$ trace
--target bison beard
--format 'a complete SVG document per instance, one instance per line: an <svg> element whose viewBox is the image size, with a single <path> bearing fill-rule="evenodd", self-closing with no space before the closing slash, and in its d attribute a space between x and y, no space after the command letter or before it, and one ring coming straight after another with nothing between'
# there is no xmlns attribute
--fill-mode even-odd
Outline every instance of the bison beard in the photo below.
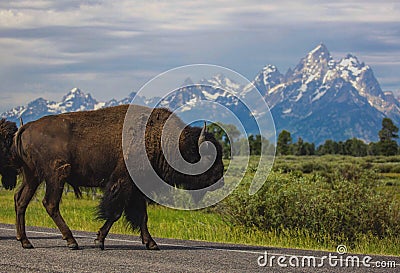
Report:
<svg viewBox="0 0 400 273"><path fill-rule="evenodd" d="M188 189L199 189L212 185L223 177L222 149L212 134L206 132L200 128L187 126L176 116L166 109L152 109L140 106L126 105L92 111L69 113L52 116L48 116L22 126L14 138L15 161L18 163L23 175L22 185L15 195L15 199L17 238L24 248L33 248L25 233L25 215L26 209L37 188L44 179L46 186L46 191L43 203L48 213L60 230L69 247L77 250L78 245L69 228L60 214L59 205L62 195L64 184L68 183L74 188L76 195L80 194L79 187L100 187L105 192L98 208L98 217L105 220L104 225L100 228L95 243L104 250L104 241L112 225L124 214L127 220L134 229L139 228L143 244L149 249L159 249L156 243L152 238L147 227L146 198L133 182L125 165L124 157L122 149L122 134L125 115L129 107L133 107L138 114L144 113L151 114L147 123L137 125L145 128L145 139L147 156L156 173L165 181L171 185L179 186ZM175 130L183 130L179 142L179 149L182 153L182 157L189 162L194 163L200 160L199 148L198 144L199 140L212 142L217 151L217 158L211 168L203 174L194 176L185 175L176 171L168 165L161 149L161 135L165 121L171 117L176 125Z"/></svg>

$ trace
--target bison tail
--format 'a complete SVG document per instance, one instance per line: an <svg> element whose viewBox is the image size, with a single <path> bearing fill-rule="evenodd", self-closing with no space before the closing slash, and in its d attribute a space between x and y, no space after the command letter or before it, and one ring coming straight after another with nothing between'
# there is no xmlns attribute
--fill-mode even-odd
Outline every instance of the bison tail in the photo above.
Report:
<svg viewBox="0 0 400 273"><path fill-rule="evenodd" d="M122 186L122 182L119 180L114 184L109 187L107 187L104 193L99 205L97 209L97 218L104 220L111 220L115 221L121 217L124 207L124 193L125 191Z"/></svg>
<svg viewBox="0 0 400 273"><path fill-rule="evenodd" d="M22 156L24 153L22 147L22 134L25 130L25 127L20 127L16 133L14 139L14 143L16 150L15 152L20 156Z"/></svg>
<svg viewBox="0 0 400 273"><path fill-rule="evenodd" d="M133 230L137 230L140 226L144 219L147 213L146 211L147 207L147 204L145 199L141 193L137 192L134 192L127 201L126 205L124 209L124 214L127 221Z"/></svg>

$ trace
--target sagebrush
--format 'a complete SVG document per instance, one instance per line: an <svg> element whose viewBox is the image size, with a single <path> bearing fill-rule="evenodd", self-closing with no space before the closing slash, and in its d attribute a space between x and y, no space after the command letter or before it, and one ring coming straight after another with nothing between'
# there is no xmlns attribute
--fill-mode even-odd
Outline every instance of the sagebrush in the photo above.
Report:
<svg viewBox="0 0 400 273"><path fill-rule="evenodd" d="M362 169L352 164L339 166L332 173L324 172L305 176L300 172L293 172L289 174L283 174L279 172L272 172L268 177L264 185L257 194L250 196L247 190L251 181L249 176L234 193L218 205L217 209L225 217L226 221L234 225L241 225L247 227L251 227L266 231L284 232L288 230L295 230L306 234L321 242L332 241L354 243L360 238L364 238L366 235L380 238L395 236L400 233L400 205L392 193L379 190L376 171Z"/></svg>

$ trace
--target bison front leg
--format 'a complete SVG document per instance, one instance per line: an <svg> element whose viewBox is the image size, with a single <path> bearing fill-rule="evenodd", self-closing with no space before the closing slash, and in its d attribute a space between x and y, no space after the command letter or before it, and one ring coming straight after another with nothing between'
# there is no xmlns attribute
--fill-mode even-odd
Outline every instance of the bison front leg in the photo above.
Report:
<svg viewBox="0 0 400 273"><path fill-rule="evenodd" d="M64 183L60 180L55 177L46 180L46 191L45 196L42 202L47 212L62 233L62 238L67 241L67 245L70 249L74 250L79 249L77 242L73 236L71 231L68 226L65 222L59 210L59 204L63 193Z"/></svg>
<svg viewBox="0 0 400 273"><path fill-rule="evenodd" d="M62 233L62 238L67 241L67 245L70 249L75 250L79 248L77 242L73 236L71 231L65 222L59 211L59 203L61 199L62 192L63 188L52 189L52 187L46 186L46 193L44 198L42 202L47 212Z"/></svg>
<svg viewBox="0 0 400 273"><path fill-rule="evenodd" d="M23 170L23 182L21 186L14 196L14 200L16 216L16 228L17 234L16 236L17 240L21 242L23 248L29 249L34 247L33 246L28 239L26 235L25 222L25 215L27 207L35 193L40 183L38 179L30 172Z"/></svg>

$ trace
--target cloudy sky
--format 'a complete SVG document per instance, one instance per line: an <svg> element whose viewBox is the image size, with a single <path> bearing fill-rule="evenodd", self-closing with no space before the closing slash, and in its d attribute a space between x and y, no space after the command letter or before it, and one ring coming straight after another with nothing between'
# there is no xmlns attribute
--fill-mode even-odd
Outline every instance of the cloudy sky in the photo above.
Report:
<svg viewBox="0 0 400 273"><path fill-rule="evenodd" d="M283 74L290 67L294 67L302 57L322 42L326 45L335 59L339 59L349 53L355 54L360 60L371 66L383 89L396 91L400 90L400 5L398 1L375 0L347 1L336 0L258 1L128 1L92 0L86 1L64 0L53 1L39 0L13 1L1 0L0 5L0 112L40 97L57 101L72 88L77 87L92 94L97 100L121 99L161 72L178 66L196 63L206 63L220 65L234 70L252 80L265 64L275 64Z"/></svg>

